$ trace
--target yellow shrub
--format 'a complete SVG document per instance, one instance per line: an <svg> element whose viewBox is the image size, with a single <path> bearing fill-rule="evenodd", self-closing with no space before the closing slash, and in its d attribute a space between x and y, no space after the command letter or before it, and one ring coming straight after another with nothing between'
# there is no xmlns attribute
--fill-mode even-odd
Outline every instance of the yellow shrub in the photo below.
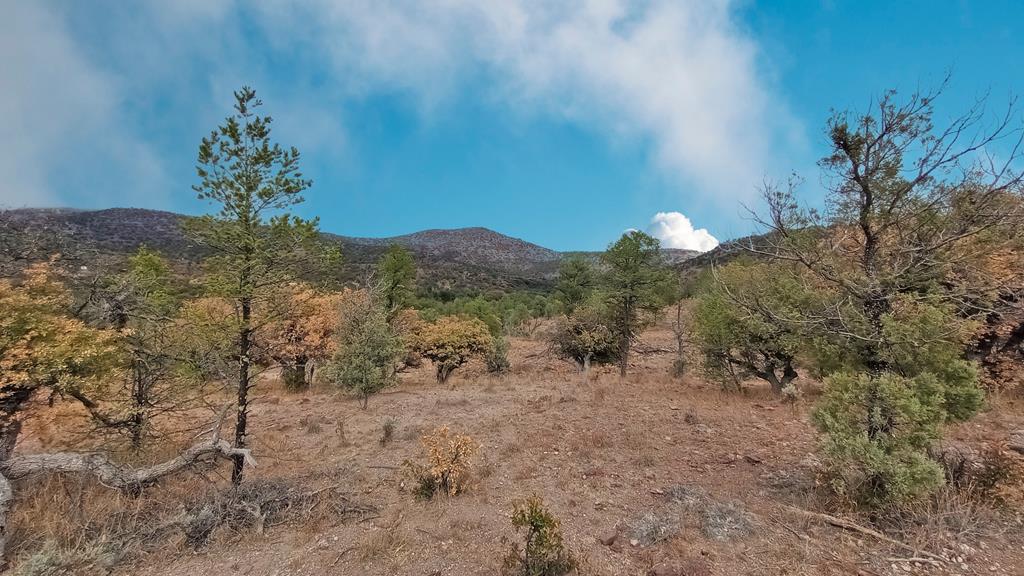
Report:
<svg viewBox="0 0 1024 576"><path fill-rule="evenodd" d="M472 460L479 448L478 444L467 435L451 433L447 426L443 426L432 433L422 436L421 441L427 452L427 465L420 465L407 461L406 465L416 485L414 492L419 497L428 499L438 492L452 496L464 491L467 486L472 468Z"/></svg>

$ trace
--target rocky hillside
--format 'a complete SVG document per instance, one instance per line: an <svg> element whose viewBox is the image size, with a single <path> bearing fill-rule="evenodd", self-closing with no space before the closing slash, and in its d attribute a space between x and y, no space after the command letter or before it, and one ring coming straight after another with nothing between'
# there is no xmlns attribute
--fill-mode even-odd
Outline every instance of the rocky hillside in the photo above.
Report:
<svg viewBox="0 0 1024 576"><path fill-rule="evenodd" d="M365 277L382 253L392 244L403 245L414 254L419 269L421 286L439 292L458 293L483 290L533 289L542 290L551 288L560 260L568 255L484 228L463 228L450 230L428 230L387 238L363 238L324 233L325 240L340 244L346 263L344 280L357 281ZM124 255L143 245L159 250L169 257L186 265L195 264L202 256L201 249L190 242L181 231L181 223L187 216L169 212L129 208L114 208L91 211L68 209L17 209L0 213L0 231L7 241L33 245L33 252L43 255L55 252L78 254L85 265L116 265ZM670 263L678 264L694 256L695 252L683 250L665 250L665 257ZM579 253L597 260L597 252Z"/></svg>

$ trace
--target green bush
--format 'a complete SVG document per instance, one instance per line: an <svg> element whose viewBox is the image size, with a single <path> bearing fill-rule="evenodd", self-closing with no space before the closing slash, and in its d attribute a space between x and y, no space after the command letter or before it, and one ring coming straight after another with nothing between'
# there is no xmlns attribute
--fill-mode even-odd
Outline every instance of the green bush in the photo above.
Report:
<svg viewBox="0 0 1024 576"><path fill-rule="evenodd" d="M514 544L505 558L503 569L503 576L561 576L574 570L577 564L575 558L565 547L559 521L544 507L543 501L535 496L514 505L511 521L516 532L525 531L523 547Z"/></svg>
<svg viewBox="0 0 1024 576"><path fill-rule="evenodd" d="M589 369L591 362L604 363L612 362L618 359L620 351L619 341L609 324L607 309L603 307L596 298L591 301L577 307L573 313L560 319L551 335L551 345L557 355L573 361L585 372Z"/></svg>
<svg viewBox="0 0 1024 576"><path fill-rule="evenodd" d="M423 357L432 361L435 365L437 381L441 383L446 382L452 372L475 356L486 356L494 346L493 338L486 325L477 318L446 316L438 319L432 323L422 326L415 335L414 349Z"/></svg>
<svg viewBox="0 0 1024 576"><path fill-rule="evenodd" d="M494 340L494 344L487 354L485 360L488 372L494 374L499 374L507 372L511 366L508 357L509 343L507 339L503 337L499 337Z"/></svg>
<svg viewBox="0 0 1024 576"><path fill-rule="evenodd" d="M367 404L369 396L394 383L396 379L396 364L404 351L403 342L388 323L385 311L372 301L368 301L357 310L349 310L339 335L338 351L325 368L325 375L339 386L357 394L362 400L363 408Z"/></svg>
<svg viewBox="0 0 1024 576"><path fill-rule="evenodd" d="M969 383L944 382L929 372L911 378L887 372L877 377L844 373L833 375L826 382L825 393L814 415L815 422L824 435L823 446L833 487L841 494L858 503L873 506L904 503L929 493L943 483L943 469L937 461L929 457L928 450L941 436L943 422L964 418L969 411L962 403ZM972 382L971 374L963 373Z"/></svg>

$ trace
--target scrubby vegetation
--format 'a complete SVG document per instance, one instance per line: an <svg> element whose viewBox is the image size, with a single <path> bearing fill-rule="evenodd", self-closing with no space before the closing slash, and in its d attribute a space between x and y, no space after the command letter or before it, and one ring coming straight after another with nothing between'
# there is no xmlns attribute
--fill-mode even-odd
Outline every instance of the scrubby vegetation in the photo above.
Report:
<svg viewBox="0 0 1024 576"><path fill-rule="evenodd" d="M476 318L449 316L444 316L431 323L424 325L415 336L415 349L422 356L432 361L435 367L436 377L439 383L446 383L452 372L474 357L481 357L490 352L494 344L494 340L484 323Z"/></svg>
<svg viewBox="0 0 1024 576"><path fill-rule="evenodd" d="M407 461L405 465L409 476L414 485L413 492L417 497L428 500L437 495L454 496L466 489L470 479L474 458L480 446L467 435L451 432L447 426L442 426L433 432L422 437L421 442L427 454L425 465Z"/></svg>
<svg viewBox="0 0 1024 576"><path fill-rule="evenodd" d="M544 506L543 502L539 497L534 496L514 505L511 522L517 533L523 532L523 546L513 545L505 560L503 574L510 576L561 576L572 572L576 566L576 561L564 544L559 522Z"/></svg>
<svg viewBox="0 0 1024 576"><path fill-rule="evenodd" d="M325 368L325 378L359 396L365 408L370 396L395 382L397 365L404 349L402 340L388 321L386 305L372 294L363 291L352 295L336 312L342 319L337 332L337 351Z"/></svg>
<svg viewBox="0 0 1024 576"><path fill-rule="evenodd" d="M865 114L835 113L826 127L831 150L821 164L826 185L820 212L798 203L799 178L764 186L763 234L682 270L667 265L658 241L639 230L625 233L601 255L552 260L545 289L451 295L419 286L423 271L410 250L393 244L358 282L339 274L340 256L311 221L293 215L310 183L300 172L298 151L276 144L252 89L237 92L235 112L199 144L197 192L214 213L185 221L185 231L206 256L197 268L143 246L110 268L68 265L67 256L21 244L3 258L0 299L0 554L20 560L16 574L54 574L86 569L112 570L170 542L213 547L293 521L337 528L351 517L376 520L375 506L356 501L391 491L395 510L351 547L319 541L309 547L399 574L413 529L403 528L403 514L437 515L438 527L415 530L452 548L485 547L491 573L542 576L578 572L589 556L568 551L560 524L539 498L517 499L539 485L557 510L584 509L610 526L587 550L621 572L641 566L655 575L707 570L702 548L772 530L767 542L795 536L803 553L827 565L809 526L787 522L787 514L847 529L912 555L908 563L950 564L982 530L951 527L975 517L1004 528L1014 522L1003 509L1020 504L1024 431L1024 423L1001 402L1012 393L1013 361L993 357L1020 347L1021 221L1024 216L1019 157L976 162L988 144L1020 136L1006 121L982 126L979 108L936 128L932 94L886 95ZM261 458L314 468L314 488L248 472ZM516 541L506 555L481 538L511 502ZM78 515L80 538L56 531L54 515ZM441 495L472 503L439 511L422 502ZM664 559L701 537L701 557ZM595 527L567 512L567 533L573 537ZM680 475L702 480L706 490L661 482ZM891 549L875 548L871 559L894 563ZM420 435L424 454L413 458L409 441Z"/></svg>

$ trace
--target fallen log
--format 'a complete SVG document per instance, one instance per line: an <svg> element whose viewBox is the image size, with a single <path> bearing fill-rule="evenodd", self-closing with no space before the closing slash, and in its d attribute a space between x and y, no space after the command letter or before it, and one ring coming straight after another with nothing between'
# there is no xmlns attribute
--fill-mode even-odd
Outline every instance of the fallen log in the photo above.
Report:
<svg viewBox="0 0 1024 576"><path fill-rule="evenodd" d="M257 465L249 449L236 448L220 438L220 429L230 405L222 411L213 425L210 439L192 445L170 460L149 466L137 468L114 462L104 453L77 453L69 452L15 456L0 462L0 569L6 566L5 550L7 535L7 515L14 495L10 481L41 474L81 474L95 476L104 486L121 491L135 493L163 478L202 462L207 461L209 457L231 459L240 455L249 466Z"/></svg>

